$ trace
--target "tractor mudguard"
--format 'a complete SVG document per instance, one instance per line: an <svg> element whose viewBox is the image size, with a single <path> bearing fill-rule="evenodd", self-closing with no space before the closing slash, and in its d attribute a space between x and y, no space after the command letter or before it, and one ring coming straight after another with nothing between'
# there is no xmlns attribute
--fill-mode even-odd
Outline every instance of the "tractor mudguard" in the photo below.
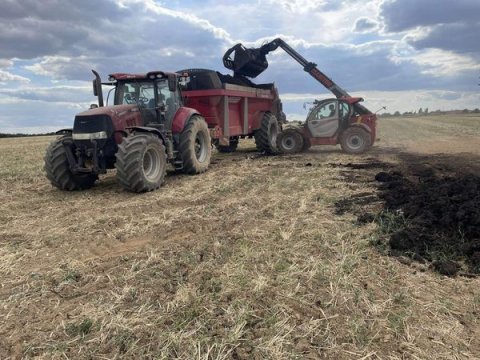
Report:
<svg viewBox="0 0 480 360"><path fill-rule="evenodd" d="M73 129L69 128L65 128L67 129L62 129L55 132L56 135L71 134L73 133Z"/></svg>
<svg viewBox="0 0 480 360"><path fill-rule="evenodd" d="M180 107L175 114L172 124L171 130L173 134L178 134L182 132L187 121L194 115L201 115L198 111L192 108L184 107Z"/></svg>
<svg viewBox="0 0 480 360"><path fill-rule="evenodd" d="M148 127L135 126L133 127L128 127L125 129L130 130L136 132L150 133L154 134L160 138L165 145L166 143L166 139L163 133L157 129L156 128Z"/></svg>

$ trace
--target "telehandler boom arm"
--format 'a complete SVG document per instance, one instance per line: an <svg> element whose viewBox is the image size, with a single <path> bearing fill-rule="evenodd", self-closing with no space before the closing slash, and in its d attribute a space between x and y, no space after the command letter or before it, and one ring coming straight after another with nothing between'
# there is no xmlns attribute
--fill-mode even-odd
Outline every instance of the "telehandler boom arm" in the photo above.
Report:
<svg viewBox="0 0 480 360"><path fill-rule="evenodd" d="M245 48L242 44L238 44L228 50L223 57L223 62L225 67L234 71L234 76L244 76L254 78L264 71L268 67L268 63L265 56L270 52L274 51L279 47L281 48L301 65L304 70L331 92L338 98L352 98L347 92L326 75L318 69L317 64L308 61L281 38L277 38L263 45L259 48ZM360 114L370 114L372 112L357 102L354 105L355 110ZM234 51L235 52L233 60L231 56Z"/></svg>

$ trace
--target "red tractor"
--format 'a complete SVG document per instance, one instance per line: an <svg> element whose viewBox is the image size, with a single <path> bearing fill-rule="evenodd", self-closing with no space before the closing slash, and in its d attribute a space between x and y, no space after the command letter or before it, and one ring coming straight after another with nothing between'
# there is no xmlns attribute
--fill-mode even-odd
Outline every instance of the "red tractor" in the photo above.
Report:
<svg viewBox="0 0 480 360"><path fill-rule="evenodd" d="M225 54L223 60L225 67L234 71L235 76L246 76L254 78L264 71L268 66L266 55L280 47L303 66L304 70L334 94L336 98L314 102L314 107L310 110L305 123L300 125L290 124L283 127L283 132L278 135L277 141L278 149L284 153L295 153L307 149L313 145L335 145L339 143L345 152L357 154L367 151L374 144L376 133L376 122L377 116L361 104L362 98L352 97L317 68L316 64L308 61L281 39L277 38L259 48L245 48L242 44L238 44L228 50Z"/></svg>
<svg viewBox="0 0 480 360"><path fill-rule="evenodd" d="M109 82L102 83L97 71L93 83L94 95L98 97L98 104L75 116L73 128L59 131L63 135L50 144L45 155L45 169L47 177L54 186L63 190L78 190L92 187L100 174L106 173L108 169L117 168L117 182L128 191L138 192L152 191L162 185L166 172L167 163L171 163L175 169L190 174L202 173L209 167L213 139L220 151L234 151L240 137L255 137L258 149L267 153L276 152L276 138L284 118L277 92L272 84L255 85L246 79L237 79L209 70L190 70L189 73L171 73L156 71L143 74L116 73L109 76ZM114 86L113 106L104 106L102 85Z"/></svg>

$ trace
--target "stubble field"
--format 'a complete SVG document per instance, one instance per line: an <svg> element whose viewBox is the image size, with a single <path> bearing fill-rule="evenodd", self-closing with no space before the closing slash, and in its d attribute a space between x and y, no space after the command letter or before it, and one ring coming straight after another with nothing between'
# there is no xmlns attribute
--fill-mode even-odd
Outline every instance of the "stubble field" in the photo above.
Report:
<svg viewBox="0 0 480 360"><path fill-rule="evenodd" d="M134 194L120 190L113 171L102 178L91 191L63 192L51 187L43 173L43 155L51 137L0 139L0 358L89 359L126 358L189 359L480 359L480 281L476 275L480 270L480 214L476 211L480 187L480 117L461 115L380 119L378 141L370 153L356 157L343 154L338 147L316 147L304 154L267 157L256 153L253 142L243 141L237 154L214 154L212 166L204 175L190 176L168 173L165 186L152 193Z"/></svg>

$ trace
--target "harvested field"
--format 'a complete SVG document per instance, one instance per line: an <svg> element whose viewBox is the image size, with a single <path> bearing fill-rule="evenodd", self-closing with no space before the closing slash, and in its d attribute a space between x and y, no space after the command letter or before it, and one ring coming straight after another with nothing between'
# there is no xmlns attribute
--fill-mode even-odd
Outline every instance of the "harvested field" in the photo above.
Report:
<svg viewBox="0 0 480 360"><path fill-rule="evenodd" d="M50 138L0 139L0 324L0 358L40 358L283 359L480 359L480 281L477 277L479 257L480 117L431 116L420 118L392 118L379 120L379 141L369 155L349 156L334 147L318 147L305 154L269 157L259 156L250 140L241 143L241 150L233 154L215 154L210 171L195 177L170 173L162 189L141 195L123 192L115 182L114 171L108 174L90 191L66 193L50 187L42 172L42 157Z"/></svg>

